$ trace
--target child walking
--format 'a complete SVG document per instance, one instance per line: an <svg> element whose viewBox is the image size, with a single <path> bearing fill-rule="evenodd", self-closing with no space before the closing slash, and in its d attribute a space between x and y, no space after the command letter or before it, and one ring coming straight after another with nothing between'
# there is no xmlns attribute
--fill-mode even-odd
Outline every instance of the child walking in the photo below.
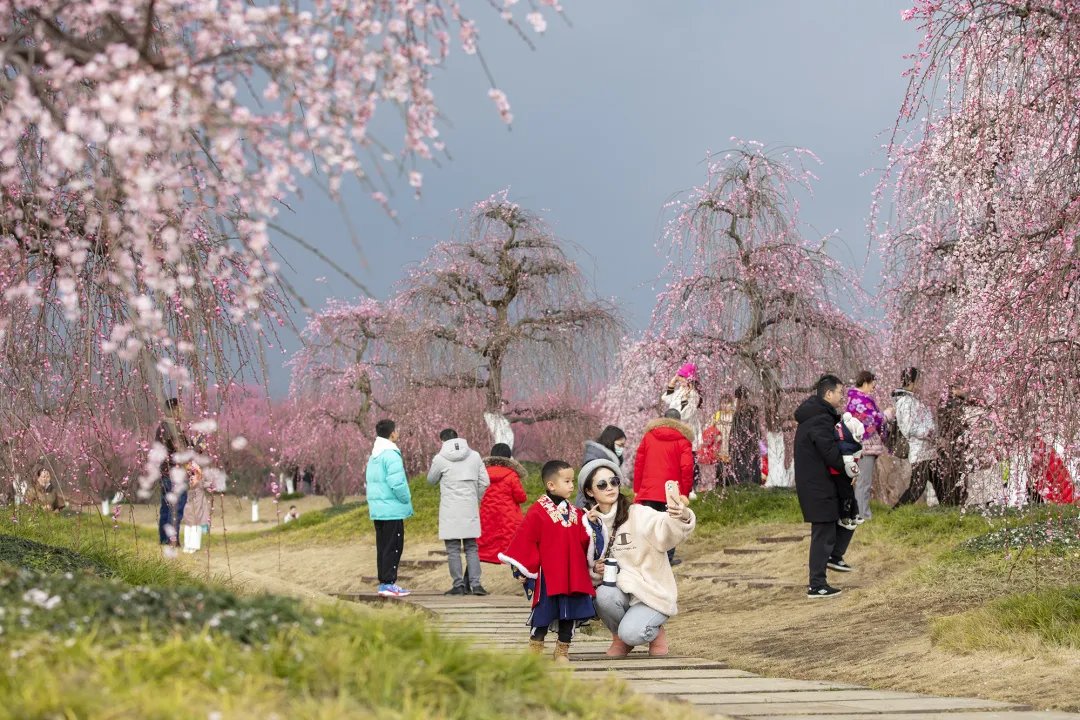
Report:
<svg viewBox="0 0 1080 720"><path fill-rule="evenodd" d="M185 506L182 518L183 553L195 553L201 549L202 536L209 534L210 524L210 500L203 471L197 462L193 461L186 466L188 474L188 500Z"/></svg>
<svg viewBox="0 0 1080 720"><path fill-rule="evenodd" d="M521 525L506 551L498 556L502 561L514 567L527 577L536 580L536 590L532 600L530 652L543 654L547 634L552 625L557 626L558 638L553 657L556 662L569 663L569 650L576 621L590 619L595 616L593 601L595 590L591 580L587 555L591 537L585 526L585 514L568 501L577 490L573 468L565 462L553 459L543 466L541 475L547 491L529 509Z"/></svg>

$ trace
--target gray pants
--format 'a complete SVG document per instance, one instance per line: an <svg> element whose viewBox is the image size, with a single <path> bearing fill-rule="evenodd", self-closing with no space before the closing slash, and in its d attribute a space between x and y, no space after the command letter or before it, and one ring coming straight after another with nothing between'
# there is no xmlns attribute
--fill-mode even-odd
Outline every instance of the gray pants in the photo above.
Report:
<svg viewBox="0 0 1080 720"><path fill-rule="evenodd" d="M859 473L855 487L855 493L859 514L865 519L871 518L870 502L874 470L877 456L873 455L864 455L858 460Z"/></svg>
<svg viewBox="0 0 1080 720"><path fill-rule="evenodd" d="M477 539L473 538L461 539L445 540L444 542L448 558L449 570L454 587L465 587L466 585L462 567L461 552L463 545L466 558L469 586L480 586L481 566L478 551Z"/></svg>
<svg viewBox="0 0 1080 720"><path fill-rule="evenodd" d="M607 628L629 646L636 646L651 643L657 636L663 625L670 618L642 603L631 605L631 597L616 587L600 586L597 590L595 608L598 616Z"/></svg>

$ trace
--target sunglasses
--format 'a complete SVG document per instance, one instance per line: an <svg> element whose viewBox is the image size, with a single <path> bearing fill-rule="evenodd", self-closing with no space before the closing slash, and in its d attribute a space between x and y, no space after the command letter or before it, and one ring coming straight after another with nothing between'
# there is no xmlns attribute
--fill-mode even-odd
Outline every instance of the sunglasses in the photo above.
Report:
<svg viewBox="0 0 1080 720"><path fill-rule="evenodd" d="M614 477L609 480L603 479L594 483L593 487L598 490L604 490L610 487L617 488L621 486L621 481L618 477Z"/></svg>

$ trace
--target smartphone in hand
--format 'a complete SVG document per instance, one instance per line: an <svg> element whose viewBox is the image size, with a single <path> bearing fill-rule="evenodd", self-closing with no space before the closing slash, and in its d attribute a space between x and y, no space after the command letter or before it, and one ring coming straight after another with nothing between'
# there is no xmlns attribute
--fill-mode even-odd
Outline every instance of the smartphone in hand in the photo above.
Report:
<svg viewBox="0 0 1080 720"><path fill-rule="evenodd" d="M681 494L678 482L673 480L665 481L665 486L666 502L669 507L677 507L680 503L680 498Z"/></svg>

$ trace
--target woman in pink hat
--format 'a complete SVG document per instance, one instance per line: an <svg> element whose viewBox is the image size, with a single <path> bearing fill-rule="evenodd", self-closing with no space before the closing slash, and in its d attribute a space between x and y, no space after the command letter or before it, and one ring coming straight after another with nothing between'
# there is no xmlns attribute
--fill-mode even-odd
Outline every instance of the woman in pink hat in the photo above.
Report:
<svg viewBox="0 0 1080 720"><path fill-rule="evenodd" d="M698 381L697 366L691 362L687 362L679 368L677 373L668 384L661 398L666 409L673 409L678 411L683 422L691 426L694 432L693 446L696 451L700 447L702 432L699 409L703 406L703 398Z"/></svg>

